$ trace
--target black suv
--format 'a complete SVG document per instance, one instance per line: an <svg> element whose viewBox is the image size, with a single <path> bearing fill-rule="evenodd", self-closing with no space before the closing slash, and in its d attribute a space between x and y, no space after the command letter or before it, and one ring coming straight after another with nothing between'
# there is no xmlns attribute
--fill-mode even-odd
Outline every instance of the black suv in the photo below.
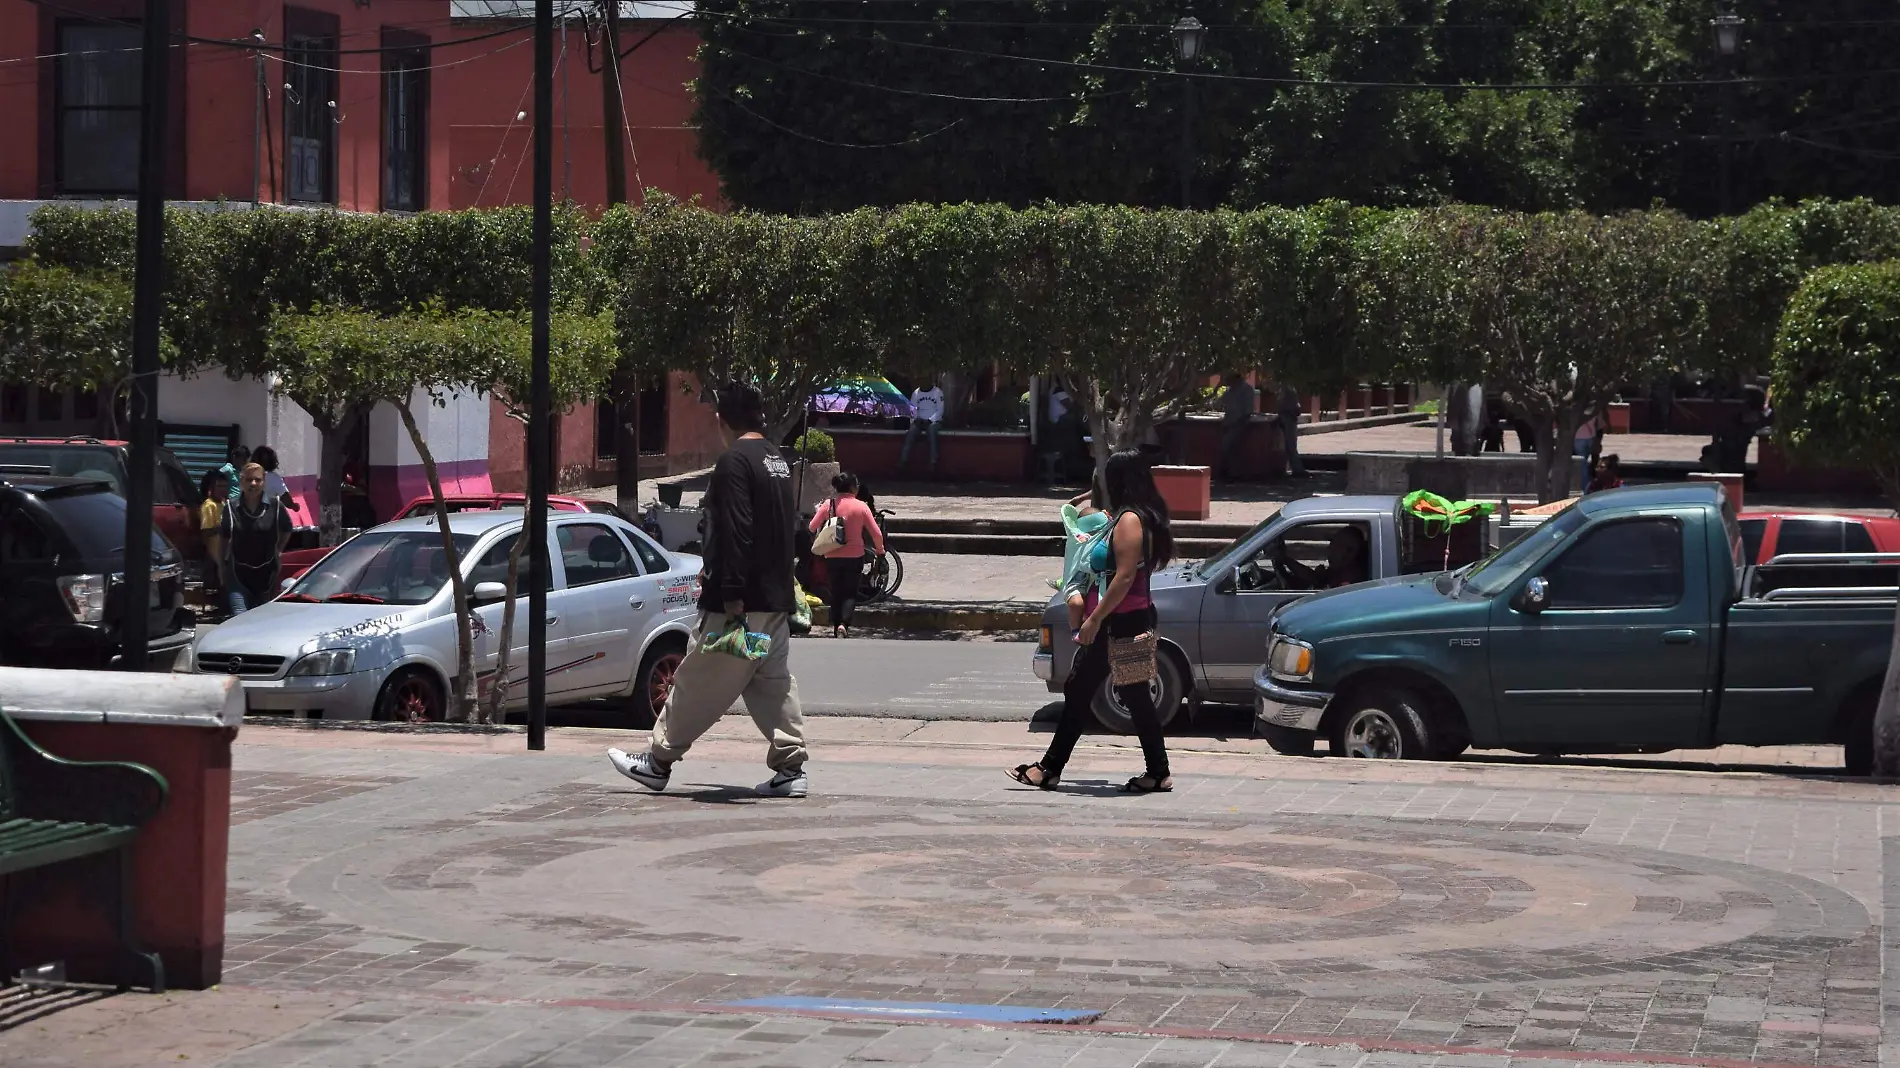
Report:
<svg viewBox="0 0 1900 1068"><path fill-rule="evenodd" d="M119 656L125 605L125 501L105 481L44 475L0 474L0 663L38 667L109 667ZM151 568L147 653L152 667L165 668L191 641L194 631L184 626L182 561L178 552L156 529L143 564Z"/></svg>

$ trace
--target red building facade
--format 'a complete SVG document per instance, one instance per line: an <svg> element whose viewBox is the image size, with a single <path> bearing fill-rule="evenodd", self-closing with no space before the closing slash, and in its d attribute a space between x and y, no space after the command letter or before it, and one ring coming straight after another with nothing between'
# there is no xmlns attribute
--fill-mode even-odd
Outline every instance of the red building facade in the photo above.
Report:
<svg viewBox="0 0 1900 1068"><path fill-rule="evenodd" d="M252 202L368 212L438 210L523 204L531 198L532 27L529 3L368 0L174 0L167 196L186 202ZM23 240L31 211L49 200L108 201L136 196L142 0L0 0L0 200L0 254ZM696 155L690 90L698 35L679 7L623 3L622 41L643 43L623 59L620 77L629 192L651 188L716 205L718 182ZM593 4L562 3L570 13L555 45L555 195L594 210L607 202L601 54L577 14ZM654 470L685 470L704 462L719 447L708 407L697 402L697 390L677 377L648 398L655 430L642 435ZM597 413L587 404L562 419L560 466L568 481L605 481L613 470L611 436L597 441ZM497 410L491 414L491 475L502 485L521 481L521 427ZM4 422L46 430L72 421L74 410L36 392Z"/></svg>

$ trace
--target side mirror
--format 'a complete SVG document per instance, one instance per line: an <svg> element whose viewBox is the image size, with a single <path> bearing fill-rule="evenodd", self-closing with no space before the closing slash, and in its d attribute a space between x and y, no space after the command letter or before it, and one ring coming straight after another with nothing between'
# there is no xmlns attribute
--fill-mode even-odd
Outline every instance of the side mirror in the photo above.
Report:
<svg viewBox="0 0 1900 1068"><path fill-rule="evenodd" d="M1234 572L1230 572L1218 581L1214 588L1214 593L1222 595L1234 595L1237 591L1237 579Z"/></svg>
<svg viewBox="0 0 1900 1068"><path fill-rule="evenodd" d="M476 583L470 593L471 604L478 605L498 602L506 599L507 593L505 583L488 581Z"/></svg>
<svg viewBox="0 0 1900 1068"><path fill-rule="evenodd" d="M1528 581L1515 600L1513 607L1526 614L1538 614L1546 608L1549 602L1548 582L1543 577L1534 577Z"/></svg>

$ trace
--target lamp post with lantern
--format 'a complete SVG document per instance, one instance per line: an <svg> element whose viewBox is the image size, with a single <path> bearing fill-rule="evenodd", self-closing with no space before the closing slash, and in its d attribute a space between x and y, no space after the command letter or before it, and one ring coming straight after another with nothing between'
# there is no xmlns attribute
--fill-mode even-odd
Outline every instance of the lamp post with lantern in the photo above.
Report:
<svg viewBox="0 0 1900 1068"><path fill-rule="evenodd" d="M1180 76L1183 92L1182 113L1180 127L1180 184L1181 208L1193 208L1192 182L1193 165L1193 131L1195 108L1194 79L1184 71L1195 62L1201 53L1207 29L1197 18L1186 16L1177 21L1172 30L1177 58L1182 69Z"/></svg>
<svg viewBox="0 0 1900 1068"><path fill-rule="evenodd" d="M1721 148L1719 160L1718 208L1721 215L1729 215L1732 210L1731 187L1731 163L1733 148L1733 104L1734 82L1744 20L1725 6L1710 22L1724 77L1721 100L1720 129Z"/></svg>

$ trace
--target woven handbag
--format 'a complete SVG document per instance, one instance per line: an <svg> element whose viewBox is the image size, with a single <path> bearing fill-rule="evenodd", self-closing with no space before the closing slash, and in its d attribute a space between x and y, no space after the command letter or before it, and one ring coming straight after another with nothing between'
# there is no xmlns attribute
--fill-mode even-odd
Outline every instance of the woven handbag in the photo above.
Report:
<svg viewBox="0 0 1900 1068"><path fill-rule="evenodd" d="M1149 683L1157 677L1156 657L1157 639L1153 631L1131 637L1110 639L1108 653L1112 684L1117 687Z"/></svg>

